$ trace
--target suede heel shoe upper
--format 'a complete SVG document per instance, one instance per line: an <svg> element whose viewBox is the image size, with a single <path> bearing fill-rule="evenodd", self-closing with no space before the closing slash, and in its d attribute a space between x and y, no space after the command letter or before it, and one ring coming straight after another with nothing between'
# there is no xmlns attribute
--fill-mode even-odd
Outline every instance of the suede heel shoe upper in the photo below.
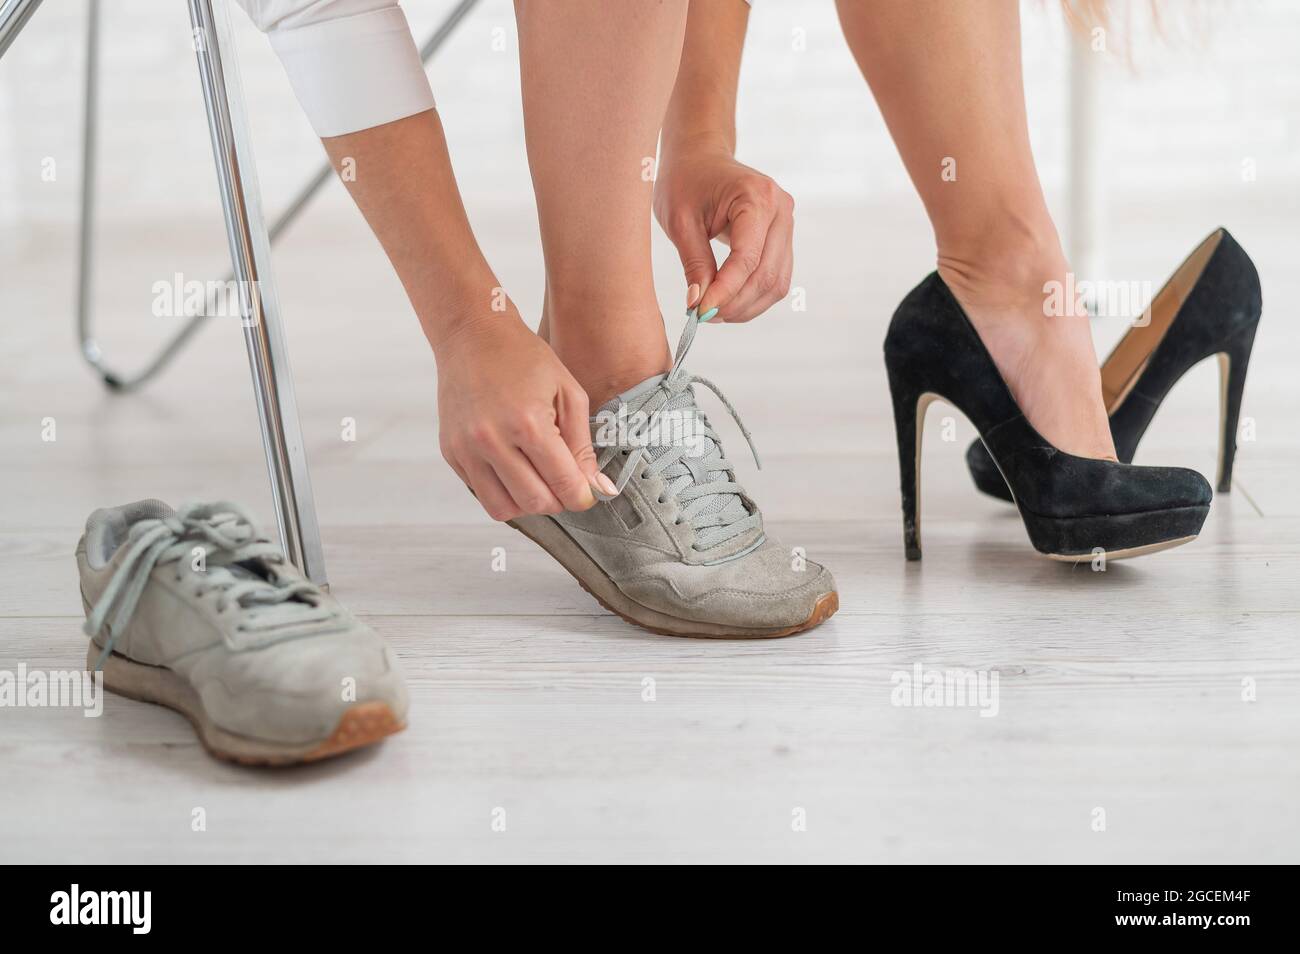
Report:
<svg viewBox="0 0 1300 954"><path fill-rule="evenodd" d="M1175 383L1193 366L1216 353L1220 357L1221 405L1217 490L1222 493L1231 489L1237 430L1246 373L1263 304L1258 273L1251 259L1225 228L1209 235L1173 274L1152 301L1141 321L1135 322L1101 366L1103 392L1117 455L1122 462L1131 462L1153 416ZM981 441L976 439L967 450L967 463L976 486L985 493L1010 502L1011 492Z"/></svg>
<svg viewBox="0 0 1300 954"><path fill-rule="evenodd" d="M955 405L972 421L1012 492L1034 548L1053 557L1073 559L1104 551L1112 558L1133 556L1183 543L1198 535L1212 497L1208 483L1196 472L1181 468L1145 467L1079 457L1062 452L1040 436L1023 415L973 326L937 272L931 274L906 297L893 316L885 342L885 356L898 438L906 552L909 559L920 559L919 502L920 433L927 403L937 396Z"/></svg>

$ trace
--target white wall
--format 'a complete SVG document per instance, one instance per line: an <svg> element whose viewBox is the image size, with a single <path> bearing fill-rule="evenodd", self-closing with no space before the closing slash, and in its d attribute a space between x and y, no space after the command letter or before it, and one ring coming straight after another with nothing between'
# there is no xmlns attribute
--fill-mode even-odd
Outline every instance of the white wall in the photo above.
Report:
<svg viewBox="0 0 1300 954"><path fill-rule="evenodd" d="M1232 200L1295 204L1300 168L1300 4L1283 0L1220 2L1165 0L1174 22L1165 43L1140 30L1131 69L1118 57L1108 60L1101 137L1107 156L1109 202L1133 202L1221 193ZM773 0L754 10L744 73L740 123L742 157L778 177L802 204L904 200L910 189L873 103L844 46L831 0ZM183 4L146 0L104 0L103 33L101 205L105 229L130 223L180 228L190 217L216 215L211 162ZM0 67L0 227L9 244L72 226L77 195L84 1L48 0ZM527 209L532 197L523 154L513 16L509 0L483 0L436 61L431 71L468 205L474 210ZM264 195L272 211L289 196L321 154L263 37L234 9L241 65L250 100ZM1026 73L1037 156L1054 202L1061 193L1067 155L1065 27L1052 0L1024 4ZM420 38L450 9L447 0L407 0L405 7ZM58 163L55 183L40 181L41 161L50 156ZM1258 180L1242 182L1242 163L1253 159ZM507 40L504 53L492 50L497 34ZM326 202L343 201L336 187Z"/></svg>

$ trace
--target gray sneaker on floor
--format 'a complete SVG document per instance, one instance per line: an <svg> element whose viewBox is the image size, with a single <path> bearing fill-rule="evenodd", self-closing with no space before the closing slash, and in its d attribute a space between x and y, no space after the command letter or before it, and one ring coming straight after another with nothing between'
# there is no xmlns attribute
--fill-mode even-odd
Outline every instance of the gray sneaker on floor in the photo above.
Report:
<svg viewBox="0 0 1300 954"><path fill-rule="evenodd" d="M144 500L91 513L76 552L90 645L88 667L103 670L106 688L123 695L168 706L190 718L206 748L216 756L243 763L273 765L317 760L369 744L404 728L408 696L394 657L384 641L298 572L235 504L189 504L175 511L159 500Z"/></svg>
<svg viewBox="0 0 1300 954"><path fill-rule="evenodd" d="M834 581L827 569L786 549L765 534L760 510L737 482L717 436L695 404L694 383L715 392L754 446L734 410L712 382L683 372L682 365L698 326L689 316L671 372L648 379L604 405L591 421L599 465L621 491L611 499L602 496L590 511L523 517L510 523L553 555L602 605L628 621L660 634L701 637L778 637L802 632L828 619L839 607Z"/></svg>

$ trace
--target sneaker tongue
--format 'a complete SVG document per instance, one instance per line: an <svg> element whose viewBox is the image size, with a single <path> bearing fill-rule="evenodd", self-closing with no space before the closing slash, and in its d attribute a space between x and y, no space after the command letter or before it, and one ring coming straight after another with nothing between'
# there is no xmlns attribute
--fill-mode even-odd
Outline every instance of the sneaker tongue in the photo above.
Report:
<svg viewBox="0 0 1300 954"><path fill-rule="evenodd" d="M667 374L658 374L645 380L606 402L599 410L603 412L617 412L621 405L626 404L629 412L635 412L644 404L650 394L667 378Z"/></svg>
<svg viewBox="0 0 1300 954"><path fill-rule="evenodd" d="M661 374L650 377L602 405L598 412L617 413L621 405L626 407L629 418L641 410L669 375ZM741 519L748 515L749 511L740 495L733 493L716 493L696 500L701 504L698 515L723 514L732 519ZM671 397L660 409L658 413L676 414L684 420L699 420L701 416L694 399L693 389L688 388ZM663 476L667 481L670 493L675 493L697 482L690 468L680 462L663 471ZM692 441L687 457L699 460L715 455L724 456L718 444L710 437L700 435ZM652 443L644 448L649 460L656 461L670 450L670 445ZM656 436L681 432L682 428L670 425L650 432ZM693 436L688 428L686 437Z"/></svg>
<svg viewBox="0 0 1300 954"><path fill-rule="evenodd" d="M260 557L250 558L240 562L230 562L220 548L212 547L200 537L191 535L184 539L194 547L201 547L208 550L205 563L206 571L219 576L226 574L240 582L259 582L269 588L273 587L274 571L265 559ZM131 527L128 539L133 542L148 530L138 519ZM271 608L277 610L283 607L291 608L311 603L299 596ZM190 559L186 556L185 562L189 563Z"/></svg>
<svg viewBox="0 0 1300 954"><path fill-rule="evenodd" d="M241 563L230 563L226 564L222 564L221 568L227 571L238 580L260 581L265 582L267 578L248 568Z"/></svg>

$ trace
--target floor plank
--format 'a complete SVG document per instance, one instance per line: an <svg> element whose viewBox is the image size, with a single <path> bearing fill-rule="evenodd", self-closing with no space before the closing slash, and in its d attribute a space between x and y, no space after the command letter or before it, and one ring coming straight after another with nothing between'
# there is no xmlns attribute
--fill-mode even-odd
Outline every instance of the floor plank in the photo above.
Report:
<svg viewBox="0 0 1300 954"><path fill-rule="evenodd" d="M1300 509L1293 491L1300 439L1292 423L1300 329L1268 311L1246 398L1258 439L1241 446L1236 490L1217 499L1203 536L1190 546L1096 572L1036 558L1012 509L974 493L961 463L971 426L950 407L932 408L924 452L925 560L902 560L896 464L878 345L892 304L925 269L923 235L850 271L837 264L863 209L801 208L803 281L816 291L807 314L771 316L744 329L707 329L691 362L726 389L756 434L765 469L753 469L729 421L718 421L775 536L833 568L844 600L829 624L796 639L757 643L686 641L643 634L604 612L528 540L485 520L437 456L433 364L376 249L340 239L356 222L299 230L277 260L334 594L393 642L412 687L410 729L375 750L298 771L259 773L213 762L174 712L109 696L99 719L61 710L0 709L0 860L131 861L787 861L1295 861L1300 838L1295 799L1300 790ZM39 317L6 324L0 433L0 667L80 668L86 649L71 550L90 509L141 497L237 499L269 517L265 475L238 333L210 327L169 373L140 395L108 397L79 363L69 339L70 288L61 237L33 243L24 283L0 282L0 313ZM1138 459L1214 470L1217 378L1206 364L1174 389ZM104 340L116 355L136 355L165 329L134 319L128 289L169 257L201 259L198 241L126 235L120 247L128 271L105 281ZM894 679L917 665L998 675L997 716L983 718L976 707L918 708L893 705ZM1270 301L1300 292L1272 218L1252 221ZM1162 235L1200 236L1193 209L1162 216ZM322 269L346 256L348 281L321 282ZM670 258L661 268L665 301L677 281ZM339 436L344 416L358 421L356 443ZM57 419L57 441L40 440L43 418ZM1115 254L1152 257L1130 237ZM484 233L506 235L509 223L487 217ZM190 830L193 809L206 811L207 831ZM1092 831L1093 809L1105 809L1107 831ZM504 548L506 571L492 571L493 548ZM807 831L791 831L794 810L806 811ZM491 828L495 808L506 810L506 832Z"/></svg>

